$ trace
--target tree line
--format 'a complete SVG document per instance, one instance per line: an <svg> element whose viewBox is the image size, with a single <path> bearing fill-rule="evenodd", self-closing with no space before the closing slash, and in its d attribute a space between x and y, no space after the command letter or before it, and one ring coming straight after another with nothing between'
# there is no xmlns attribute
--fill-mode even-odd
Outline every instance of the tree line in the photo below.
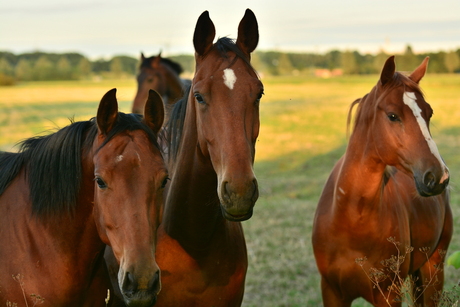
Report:
<svg viewBox="0 0 460 307"><path fill-rule="evenodd" d="M115 56L110 59L100 59L92 61L80 53L54 53L36 52L17 54L0 51L0 85L8 85L23 81L74 80L96 78L132 78L137 72L140 59L127 56ZM333 50L324 54L310 53L295 53L276 51L258 51L252 54L252 65L263 75L315 75L316 70L337 71L341 74L349 75L354 74L372 74L379 73L384 62L389 55L382 51L377 54L362 54L357 51L345 51ZM460 73L460 49L448 52L443 51L429 53L415 54L408 44L404 53L396 56L396 63L399 71L412 71L426 56L430 56L429 73ZM194 73L194 55L176 55L169 58L181 64L186 73Z"/></svg>

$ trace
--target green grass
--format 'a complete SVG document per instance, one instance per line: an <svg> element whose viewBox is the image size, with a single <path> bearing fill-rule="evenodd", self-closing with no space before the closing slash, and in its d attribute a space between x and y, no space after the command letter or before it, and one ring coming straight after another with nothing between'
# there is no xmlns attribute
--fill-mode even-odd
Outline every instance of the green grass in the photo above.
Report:
<svg viewBox="0 0 460 307"><path fill-rule="evenodd" d="M343 153L347 144L346 129L346 119L350 105L355 99L364 96L376 83L379 76L353 76L328 79L297 77L264 79L265 93L261 105L261 129L257 147L255 167L261 193L252 218L244 223L249 259L244 306L321 306L319 279L311 247L311 233L314 211L323 186L334 164ZM56 126L67 125L69 116L81 120L95 116L99 100L110 88L117 87L121 111L128 112L136 90L134 79L125 81L32 83L10 88L0 88L0 149L10 149L11 145L22 139ZM440 151L451 171L452 193L452 205L456 228L460 227L460 195L457 180L460 173L460 76L428 74L421 84L434 111L431 129ZM460 271L446 267L446 288L452 287L460 278ZM449 253L460 249L459 233L456 229ZM360 299L352 306L370 306Z"/></svg>

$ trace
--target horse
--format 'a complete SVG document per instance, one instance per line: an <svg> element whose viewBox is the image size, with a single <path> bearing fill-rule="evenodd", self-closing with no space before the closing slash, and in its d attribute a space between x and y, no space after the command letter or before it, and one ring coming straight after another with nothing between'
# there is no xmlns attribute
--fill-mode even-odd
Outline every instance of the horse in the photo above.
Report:
<svg viewBox="0 0 460 307"><path fill-rule="evenodd" d="M396 280L410 278L414 285L412 294L418 306L436 306L432 298L442 290L444 277L442 270L443 260L451 239L453 230L452 214L449 203L449 171L431 135L429 125L433 110L424 98L419 83L426 73L428 62L428 57L408 76L396 71L394 55L386 60L378 82L367 95L352 104L349 114L349 124L353 107L357 105L354 125L346 151L334 167L323 189L314 218L312 241L317 266L321 276L321 287L324 306L350 306L355 298L361 297L375 306L401 306Z"/></svg>
<svg viewBox="0 0 460 307"><path fill-rule="evenodd" d="M100 102L96 117L86 121L75 122L49 135L33 137L22 142L18 153L0 152L0 304L23 304L31 306L40 301L45 306L106 306L107 292L112 289L103 257L106 244L111 246L119 263L118 282L124 295L124 302L129 306L153 306L160 288L160 271L155 259L156 228L160 222L163 201L163 191L168 175L159 145L156 139L164 118L163 104L160 96L152 90L145 106L145 117L141 121L140 116L118 112L115 88L105 94ZM109 301L110 307L116 303L112 296Z"/></svg>
<svg viewBox="0 0 460 307"><path fill-rule="evenodd" d="M167 162L171 178L166 190L165 205L163 221L158 230L156 258L162 272L162 291L158 297L157 306L240 306L243 298L245 277L247 269L247 251L241 222L250 218L258 195L258 185L254 172L255 145L259 132L259 105L264 86L250 63L250 55L256 48L259 36L257 20L253 12L248 9L239 24L237 41L226 37L220 38L214 45L215 28L208 11L203 12L198 19L193 38L195 53L196 71L191 84L183 98L175 104L169 123L163 131L166 135L169 156Z"/></svg>
<svg viewBox="0 0 460 307"><path fill-rule="evenodd" d="M161 51L158 55L146 58L142 52L141 54L139 72L137 76L137 80L138 88L133 103L132 112L142 114L143 106L145 103L149 89L153 89L161 95L163 99L165 110L165 122L167 122L173 104L183 96L185 88L190 82L190 80L183 80L179 77L183 70L182 66L168 58L161 57Z"/></svg>

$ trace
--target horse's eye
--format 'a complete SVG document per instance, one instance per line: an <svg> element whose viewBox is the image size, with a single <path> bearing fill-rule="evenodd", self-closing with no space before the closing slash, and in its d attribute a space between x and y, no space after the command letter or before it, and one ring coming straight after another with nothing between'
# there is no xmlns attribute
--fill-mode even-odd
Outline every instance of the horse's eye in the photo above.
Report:
<svg viewBox="0 0 460 307"><path fill-rule="evenodd" d="M202 94L196 93L195 92L194 96L198 103L203 104L205 104L205 102L202 96L200 95Z"/></svg>
<svg viewBox="0 0 460 307"><path fill-rule="evenodd" d="M166 184L167 184L168 180L171 180L169 179L171 178L167 177L163 180L161 187L164 188L165 188Z"/></svg>
<svg viewBox="0 0 460 307"><path fill-rule="evenodd" d="M100 189L105 189L107 188L107 184L104 181L104 180L99 177L96 177L95 180L97 184Z"/></svg>
<svg viewBox="0 0 460 307"><path fill-rule="evenodd" d="M261 91L258 95L257 99L256 100L256 104L259 105L261 99L264 94L264 91Z"/></svg>
<svg viewBox="0 0 460 307"><path fill-rule="evenodd" d="M389 120L393 122L400 121L400 119L397 115L393 113L390 113L386 116L388 116Z"/></svg>

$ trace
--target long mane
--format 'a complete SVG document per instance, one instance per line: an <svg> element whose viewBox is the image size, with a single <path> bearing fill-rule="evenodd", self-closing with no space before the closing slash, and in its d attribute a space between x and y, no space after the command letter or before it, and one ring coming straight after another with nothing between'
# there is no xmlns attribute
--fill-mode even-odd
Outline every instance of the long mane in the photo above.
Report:
<svg viewBox="0 0 460 307"><path fill-rule="evenodd" d="M183 71L183 70L182 66L178 63L168 58L161 58L160 62L165 65L170 67L177 75L180 75ZM151 64L152 60L157 56L151 56L153 57L145 58L140 65L140 68L151 68Z"/></svg>
<svg viewBox="0 0 460 307"><path fill-rule="evenodd" d="M24 169L28 181L30 192L30 199L32 203L32 213L37 216L47 216L59 214L65 212L72 214L75 212L82 179L82 155L88 154L93 145L93 141L97 135L97 125L94 117L88 121L74 122L52 134L30 138L22 142L17 153L5 152L0 152L0 196L5 191L15 177ZM159 148L154 132L140 121L140 117L119 112L117 123L106 137L102 147L115 136L124 131L131 131L140 129L145 131L156 148Z"/></svg>
<svg viewBox="0 0 460 307"><path fill-rule="evenodd" d="M168 158L170 161L175 159L179 150L186 113L187 104L191 88L191 84L185 89L183 98L175 103L168 122L165 127L167 128L163 130L163 137L168 145L168 151L169 155ZM250 59L238 48L233 39L227 37L223 37L218 39L213 48L217 50L222 58L228 58L228 52L232 52L237 55L234 60L241 59L257 74L257 73L250 63ZM232 62L230 66L234 63Z"/></svg>
<svg viewBox="0 0 460 307"><path fill-rule="evenodd" d="M363 97L355 100L351 105L349 109L347 121L347 131L349 131L350 127L353 110L356 105L357 107L354 123L353 129L356 128L356 124L364 120L369 121L365 123L370 125L370 122L374 120L374 117L376 113L376 109L378 106L378 102L385 98L391 91L398 87L403 87L405 91L410 90L419 93L423 97L424 97L423 93L419 85L413 81L405 75L399 72L395 72L393 79L388 82L383 88L383 92L377 92L377 88L379 85L374 86L370 93L367 94Z"/></svg>

